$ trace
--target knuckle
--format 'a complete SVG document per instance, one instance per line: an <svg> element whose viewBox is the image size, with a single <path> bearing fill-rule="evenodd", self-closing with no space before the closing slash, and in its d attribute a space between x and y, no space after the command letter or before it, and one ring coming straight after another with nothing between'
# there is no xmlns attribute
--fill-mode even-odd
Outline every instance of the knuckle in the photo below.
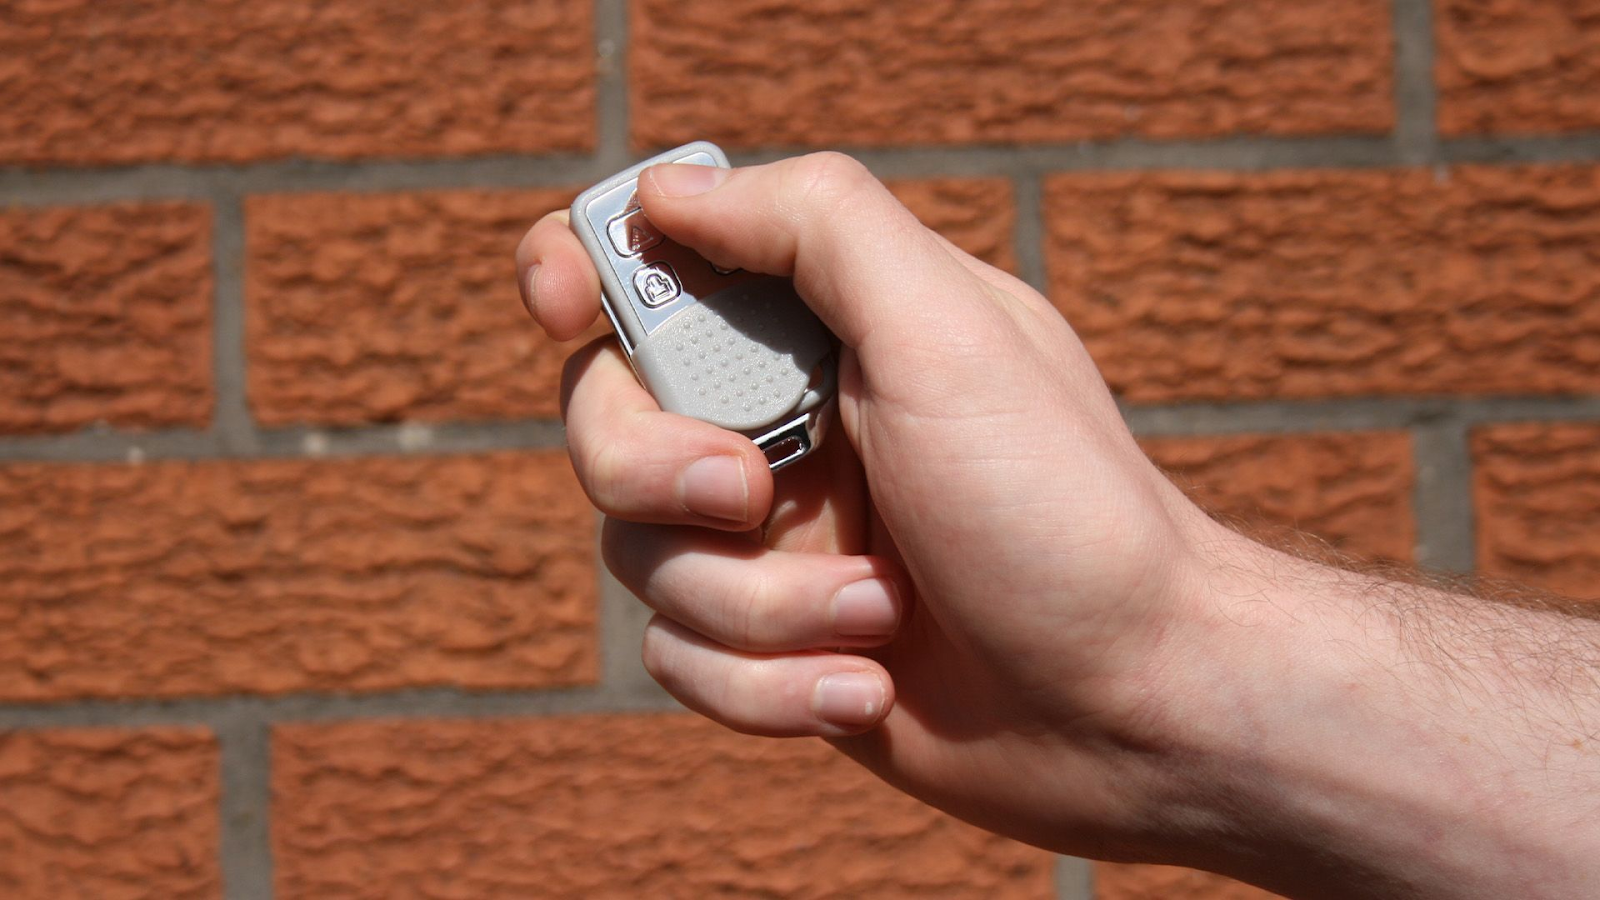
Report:
<svg viewBox="0 0 1600 900"><path fill-rule="evenodd" d="M613 514L622 511L620 500L625 488L622 473L626 471L626 463L618 443L610 440L585 441L580 470L581 479L592 502L604 513Z"/></svg>
<svg viewBox="0 0 1600 900"><path fill-rule="evenodd" d="M836 151L824 151L801 157L796 166L800 193L809 203L826 204L857 191L875 179L865 166L853 157Z"/></svg>
<svg viewBox="0 0 1600 900"><path fill-rule="evenodd" d="M753 649L763 647L771 642L771 631L768 612L770 591L766 578L758 575L739 580L730 591L726 609L727 621L730 637L740 642L740 646Z"/></svg>
<svg viewBox="0 0 1600 900"><path fill-rule="evenodd" d="M536 234L540 243L564 240L572 235L567 211L563 209L550 212L541 217L534 225L531 232Z"/></svg>
<svg viewBox="0 0 1600 900"><path fill-rule="evenodd" d="M519 265L525 267L536 261L549 246L550 241L559 239L562 231L567 229L567 219L564 211L554 211L544 215L530 227L519 242L516 251L516 258Z"/></svg>
<svg viewBox="0 0 1600 900"><path fill-rule="evenodd" d="M514 259L518 269L523 270L531 266L536 260L534 249L535 234L538 229L537 224L528 229L519 240L514 251Z"/></svg>
<svg viewBox="0 0 1600 900"><path fill-rule="evenodd" d="M722 668L716 681L716 686L711 693L717 717L724 725L742 733L754 733L760 729L760 707L752 703L752 695L759 692L753 690L749 674L740 667L730 665Z"/></svg>

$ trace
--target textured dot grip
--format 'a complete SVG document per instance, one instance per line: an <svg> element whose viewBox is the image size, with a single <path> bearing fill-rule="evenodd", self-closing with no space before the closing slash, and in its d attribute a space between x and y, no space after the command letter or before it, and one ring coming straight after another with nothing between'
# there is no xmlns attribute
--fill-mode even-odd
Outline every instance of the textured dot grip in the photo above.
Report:
<svg viewBox="0 0 1600 900"><path fill-rule="evenodd" d="M832 337L794 292L788 279L764 279L732 287L690 306L659 327L634 349L633 361L642 381L664 410L697 418L730 430L749 431L773 424L796 407L810 382L813 369L832 348Z"/></svg>

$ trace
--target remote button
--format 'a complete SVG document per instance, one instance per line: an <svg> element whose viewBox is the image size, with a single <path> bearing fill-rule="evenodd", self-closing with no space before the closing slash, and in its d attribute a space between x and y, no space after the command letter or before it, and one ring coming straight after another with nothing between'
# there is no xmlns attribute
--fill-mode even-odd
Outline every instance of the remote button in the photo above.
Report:
<svg viewBox="0 0 1600 900"><path fill-rule="evenodd" d="M642 302L649 307L658 307L673 301L681 295L681 288L677 278L670 266L663 262L656 262L638 269L633 276L633 285Z"/></svg>
<svg viewBox="0 0 1600 900"><path fill-rule="evenodd" d="M613 247L619 255L626 257L637 256L645 250L658 244L663 240L663 235L648 219L641 209L633 209L611 220L607 227L608 236Z"/></svg>

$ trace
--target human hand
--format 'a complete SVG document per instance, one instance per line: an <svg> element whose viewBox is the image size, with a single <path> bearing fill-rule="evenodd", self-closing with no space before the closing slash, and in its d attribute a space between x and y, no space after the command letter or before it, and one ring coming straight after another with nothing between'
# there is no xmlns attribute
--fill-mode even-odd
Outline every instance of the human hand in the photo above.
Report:
<svg viewBox="0 0 1600 900"><path fill-rule="evenodd" d="M645 634L644 661L651 674L686 705L743 732L824 736L895 786L977 824L1063 853L1206 867L1297 897L1589 897L1600 880L1592 812L1600 758L1589 748L1599 716L1600 626L1589 608L1503 588L1506 603L1428 584L1427 578L1365 574L1280 553L1221 528L1173 488L1136 447L1099 375L1067 323L1027 285L971 258L920 225L862 166L833 153L731 171L676 165L653 167L639 181L641 204L660 230L720 265L793 276L800 295L841 340L839 432L774 482L759 451L744 437L658 410L609 338L576 353L565 371L563 405L574 466L588 494L607 515L603 553L618 578L658 612ZM599 315L599 279L561 213L537 223L518 249L519 276L532 314L556 339L574 338Z"/></svg>
<svg viewBox="0 0 1600 900"><path fill-rule="evenodd" d="M1188 625L1183 606L1193 547L1214 527L1144 458L1081 343L1055 309L1028 285L967 255L925 228L860 165L838 154L819 154L737 171L679 165L653 167L639 180L639 199L656 227L719 265L794 277L798 292L840 339L840 426L816 454L774 479L757 447L740 435L659 410L609 337L576 353L564 372L563 407L574 468L591 499L606 515L603 555L618 579L658 612L645 633L644 661L651 674L685 705L738 730L766 735L820 735L906 791L987 827L1060 850L1103 856L1137 856L1172 773L1164 752L1176 748L1172 638ZM532 314L553 338L570 340L592 324L600 310L598 278L562 212L536 224L518 248L519 280Z"/></svg>

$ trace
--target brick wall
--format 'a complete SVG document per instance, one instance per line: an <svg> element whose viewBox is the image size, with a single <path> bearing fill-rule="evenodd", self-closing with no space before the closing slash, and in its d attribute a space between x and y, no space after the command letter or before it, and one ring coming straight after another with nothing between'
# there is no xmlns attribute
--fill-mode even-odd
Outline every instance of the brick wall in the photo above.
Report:
<svg viewBox="0 0 1600 900"><path fill-rule="evenodd" d="M1585 596L1600 589L1600 3L1590 0L1152 1L495 0L418 6L363 0L67 0L0 5L0 893L7 897L652 896L1249 897L1261 893L1200 872L1060 860L958 824L872 782L819 744L731 736L678 711L636 664L642 610L596 570L593 521L561 457L554 388L565 353L524 320L511 279L511 247L533 219L650 149L706 136L749 163L817 146L856 151L925 222L1045 291L1081 332L1153 457L1220 512L1309 529L1357 554L1512 577Z"/></svg>

